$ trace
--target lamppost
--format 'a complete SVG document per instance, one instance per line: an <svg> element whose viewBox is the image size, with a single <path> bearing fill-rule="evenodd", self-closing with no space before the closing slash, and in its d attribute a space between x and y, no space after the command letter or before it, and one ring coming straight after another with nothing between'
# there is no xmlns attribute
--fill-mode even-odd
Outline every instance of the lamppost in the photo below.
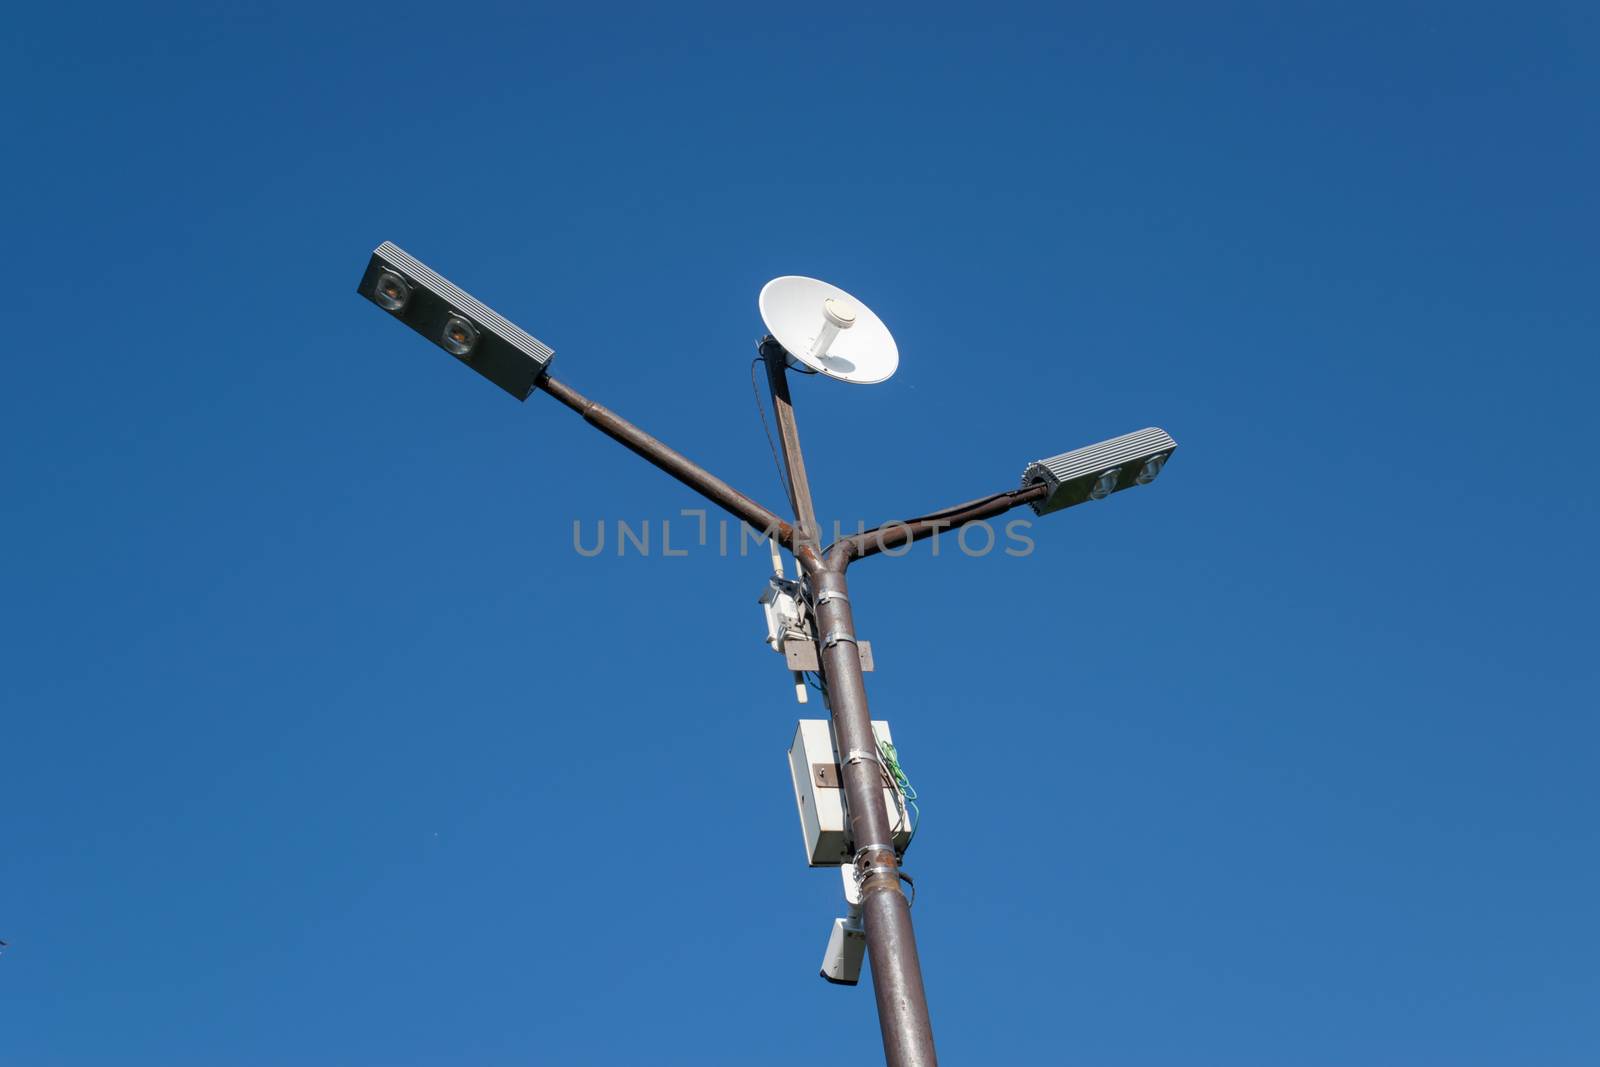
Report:
<svg viewBox="0 0 1600 1067"><path fill-rule="evenodd" d="M840 762L839 774L846 800L850 846L888 1067L932 1067L937 1061L908 901L901 891L900 859L882 794L884 769L869 710L845 572L854 561L1000 515L1027 503L1040 515L1153 481L1176 446L1164 431L1152 428L1029 464L1019 487L821 545L787 379L794 354L769 335L760 344L779 433L794 518L792 523L747 497L646 432L549 375L552 350L387 241L374 251L357 291L521 401L540 388L595 427L788 550L796 563L807 608L815 620L819 662ZM852 324L852 311L829 303L816 345Z"/></svg>

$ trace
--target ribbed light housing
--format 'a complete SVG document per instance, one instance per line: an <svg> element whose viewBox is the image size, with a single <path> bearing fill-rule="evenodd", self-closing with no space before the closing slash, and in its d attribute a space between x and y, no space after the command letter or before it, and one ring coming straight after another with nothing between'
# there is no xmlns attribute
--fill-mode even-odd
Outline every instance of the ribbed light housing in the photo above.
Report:
<svg viewBox="0 0 1600 1067"><path fill-rule="evenodd" d="M373 252L358 292L517 398L524 399L536 388L554 354L551 349L392 243L384 242ZM462 318L478 336L464 352L446 342L446 327L452 318ZM387 293L378 291L380 282L392 274L398 276L410 290L403 301L398 302Z"/></svg>
<svg viewBox="0 0 1600 1067"><path fill-rule="evenodd" d="M1153 427L1029 464L1022 476L1022 488L1044 482L1049 488L1048 495L1032 504L1037 514L1043 515L1086 501L1100 476L1120 467L1113 493L1133 486L1146 461L1154 456L1168 457L1176 448L1175 440L1163 430Z"/></svg>

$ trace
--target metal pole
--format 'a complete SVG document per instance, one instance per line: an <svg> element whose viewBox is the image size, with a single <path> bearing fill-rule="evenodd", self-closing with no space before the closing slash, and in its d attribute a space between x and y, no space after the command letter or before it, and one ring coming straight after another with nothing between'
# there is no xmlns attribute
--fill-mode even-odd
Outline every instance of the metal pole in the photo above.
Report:
<svg viewBox="0 0 1600 1067"><path fill-rule="evenodd" d="M735 516L795 550L795 532L789 523L622 417L547 375L541 382L542 390L581 415L590 424Z"/></svg>
<svg viewBox="0 0 1600 1067"><path fill-rule="evenodd" d="M867 701L845 575L849 554L825 561L813 551L795 552L810 579L817 614L822 665L848 809L851 835L859 868L866 873L861 886L865 931L887 1067L935 1067L937 1060L908 901L902 893L890 822L883 798L883 772ZM786 360L782 348L769 338L760 347L767 363L792 495L802 530L796 543L815 535L815 521L786 376Z"/></svg>
<svg viewBox="0 0 1600 1067"><path fill-rule="evenodd" d="M788 486L797 521L797 547L803 545L815 551L819 548L820 531L817 525L809 484L800 447L792 400L789 393L787 375L787 355L780 344L770 337L761 342L760 352L765 362L773 405L788 477Z"/></svg>

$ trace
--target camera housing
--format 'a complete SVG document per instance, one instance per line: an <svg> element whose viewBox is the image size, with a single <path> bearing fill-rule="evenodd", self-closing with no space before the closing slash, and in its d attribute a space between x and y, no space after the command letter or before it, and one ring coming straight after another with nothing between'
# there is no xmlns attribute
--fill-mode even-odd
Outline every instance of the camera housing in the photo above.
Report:
<svg viewBox="0 0 1600 1067"><path fill-rule="evenodd" d="M819 975L831 984L853 986L859 983L866 944L865 932L859 915L851 918L837 918L835 920Z"/></svg>
<svg viewBox="0 0 1600 1067"><path fill-rule="evenodd" d="M866 946L866 938L862 917L861 897L854 866L841 867L844 894L848 908L847 916L834 920L827 947L819 974L828 982L839 985L855 985L859 983Z"/></svg>

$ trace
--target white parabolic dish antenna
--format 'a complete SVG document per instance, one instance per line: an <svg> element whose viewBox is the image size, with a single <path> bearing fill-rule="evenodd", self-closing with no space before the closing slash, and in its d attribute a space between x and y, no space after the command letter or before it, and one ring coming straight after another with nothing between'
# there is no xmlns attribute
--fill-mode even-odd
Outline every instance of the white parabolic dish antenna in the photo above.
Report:
<svg viewBox="0 0 1600 1067"><path fill-rule="evenodd" d="M804 276L782 276L769 281L759 293L759 311L769 331L791 356L791 363L836 379L859 384L875 384L890 378L898 368L898 348L887 326L863 303L835 285Z"/></svg>

